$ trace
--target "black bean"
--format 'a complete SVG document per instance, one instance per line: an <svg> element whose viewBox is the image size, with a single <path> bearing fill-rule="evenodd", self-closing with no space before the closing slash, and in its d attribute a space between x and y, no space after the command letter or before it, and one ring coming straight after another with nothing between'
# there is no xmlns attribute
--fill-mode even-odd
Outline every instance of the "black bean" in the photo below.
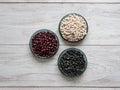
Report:
<svg viewBox="0 0 120 90"><path fill-rule="evenodd" d="M83 52L78 49L72 48L71 48L70 49L64 50L60 56L59 58L58 65L60 70L64 75L69 76L78 76L84 72L86 68L87 62L85 57L83 57L84 55L85 54L80 52Z"/></svg>

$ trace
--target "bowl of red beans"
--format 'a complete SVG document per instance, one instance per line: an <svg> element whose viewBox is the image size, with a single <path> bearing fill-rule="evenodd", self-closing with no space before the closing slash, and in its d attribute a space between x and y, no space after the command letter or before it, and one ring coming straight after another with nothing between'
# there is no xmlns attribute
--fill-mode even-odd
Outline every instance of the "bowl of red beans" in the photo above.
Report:
<svg viewBox="0 0 120 90"><path fill-rule="evenodd" d="M54 56L58 50L59 46L59 41L57 36L53 31L46 29L42 29L40 30L39 30L34 33L33 34L31 37L30 41L29 42L29 46L31 51L35 57L40 58L48 58Z"/></svg>

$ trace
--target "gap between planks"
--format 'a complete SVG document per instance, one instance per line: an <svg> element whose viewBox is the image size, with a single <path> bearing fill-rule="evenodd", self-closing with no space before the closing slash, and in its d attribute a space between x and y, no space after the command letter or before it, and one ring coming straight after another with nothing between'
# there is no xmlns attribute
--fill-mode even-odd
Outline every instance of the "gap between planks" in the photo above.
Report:
<svg viewBox="0 0 120 90"><path fill-rule="evenodd" d="M14 3L33 3L46 4L46 3L49 4L120 4L120 2L1 2L0 3L4 3L2 4L6 3L4 4L9 3L7 4Z"/></svg>
<svg viewBox="0 0 120 90"><path fill-rule="evenodd" d="M97 46L118 46L119 48L120 45L81 45L77 43L76 44L72 43L67 43L69 44L60 44L60 46L94 46L92 47ZM0 46L24 46L28 45L29 47L29 44L0 44Z"/></svg>
<svg viewBox="0 0 120 90"><path fill-rule="evenodd" d="M60 89L64 88L62 89L69 88L73 88L74 90L74 88L78 89L82 88L80 89L89 89L87 88L95 89L99 89L97 88L102 89L120 89L120 87L110 87L112 86L107 87L103 86L105 87L101 86L103 87L95 86L0 86L0 88L13 88L11 89L18 88L27 88L25 89L30 88L41 88L45 89L50 88L48 89L53 89L58 88L56 89L62 88Z"/></svg>
<svg viewBox="0 0 120 90"><path fill-rule="evenodd" d="M106 3L107 4L112 3L112 4L116 3L120 3L120 1L118 0L8 0L10 1L6 0L0 0L0 2L6 3L7 2L16 2L14 3L21 2L26 2L24 3L28 2L32 2L35 3L33 2L38 3Z"/></svg>
<svg viewBox="0 0 120 90"><path fill-rule="evenodd" d="M120 88L98 88L100 87L96 88L90 88L84 87L86 88L80 87L81 88L75 87L11 87L13 88L9 87L11 88L7 87L3 87L5 88L0 88L0 90L120 90Z"/></svg>
<svg viewBox="0 0 120 90"><path fill-rule="evenodd" d="M66 87L68 88L63 88L59 87L59 88L54 87L50 88L47 87L41 88L42 87L38 88L22 88L16 87L18 88L0 88L0 90L120 90L120 88L78 88L74 87L76 88L72 88Z"/></svg>

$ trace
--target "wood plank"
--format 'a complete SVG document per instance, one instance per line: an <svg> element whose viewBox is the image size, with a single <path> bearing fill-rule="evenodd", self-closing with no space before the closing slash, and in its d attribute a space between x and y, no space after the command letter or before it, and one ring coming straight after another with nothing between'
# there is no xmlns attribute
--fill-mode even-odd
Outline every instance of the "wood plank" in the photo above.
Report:
<svg viewBox="0 0 120 90"><path fill-rule="evenodd" d="M62 87L54 88L56 87L52 88L0 88L0 90L118 90L120 89L110 88L67 88L69 87L65 88L60 88Z"/></svg>
<svg viewBox="0 0 120 90"><path fill-rule="evenodd" d="M120 90L120 88L115 88L115 90Z"/></svg>
<svg viewBox="0 0 120 90"><path fill-rule="evenodd" d="M0 2L80 2L84 3L82 2L87 3L85 2L90 3L96 3L94 2L101 3L101 2L108 3L115 3L120 2L119 0L0 0Z"/></svg>
<svg viewBox="0 0 120 90"><path fill-rule="evenodd" d="M27 45L0 45L0 86L69 86L88 87L120 87L120 77L119 79L120 73L120 66L119 68L120 62L120 46L76 46L76 48L78 48L84 51L85 52L88 59L88 65L87 69L83 75L81 77L72 79L70 78L64 77L60 72L57 67L57 60L60 53L65 49L71 47L75 47L73 46L63 46L61 45L59 50L55 56L49 59L43 60L42 59L36 60L32 55L29 49L29 46Z"/></svg>
<svg viewBox="0 0 120 90"><path fill-rule="evenodd" d="M43 3L44 4L38 3L9 3L11 4L5 3L0 3L1 8L0 9L0 36L1 36L0 40L0 44L28 44L30 38L33 33L37 30L44 28L50 29L56 33L60 39L60 43L62 44L66 44L65 43L61 38L58 32L58 25L61 18L65 15L72 12L78 13L82 15L87 19L89 26L89 32L87 36L83 42L81 42L81 45L120 45L120 4L113 5L113 4L73 4L61 4L57 3L53 4L49 4Z"/></svg>

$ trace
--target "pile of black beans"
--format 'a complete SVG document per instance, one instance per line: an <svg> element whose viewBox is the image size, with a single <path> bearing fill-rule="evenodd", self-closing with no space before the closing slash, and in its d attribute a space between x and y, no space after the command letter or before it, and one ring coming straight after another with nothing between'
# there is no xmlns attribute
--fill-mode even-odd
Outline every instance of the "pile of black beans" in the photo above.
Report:
<svg viewBox="0 0 120 90"><path fill-rule="evenodd" d="M87 59L85 55L81 50L74 48L70 48L65 50L64 50L59 57L58 61L58 65L59 69L64 75L72 77L81 75L85 70L87 66L87 60L86 62Z"/></svg>

